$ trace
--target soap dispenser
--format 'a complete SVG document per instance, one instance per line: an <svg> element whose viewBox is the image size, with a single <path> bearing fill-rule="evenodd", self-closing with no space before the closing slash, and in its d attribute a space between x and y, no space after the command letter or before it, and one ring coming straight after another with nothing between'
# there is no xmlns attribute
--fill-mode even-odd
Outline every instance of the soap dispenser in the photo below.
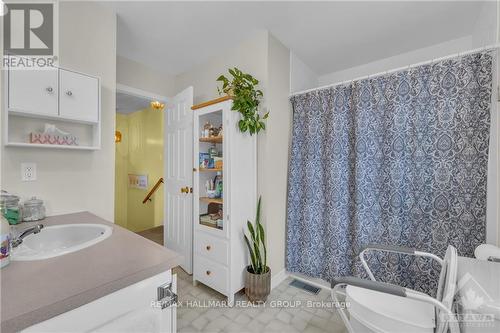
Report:
<svg viewBox="0 0 500 333"><path fill-rule="evenodd" d="M4 216L0 215L1 224L0 225L0 268L2 268L9 264L10 260L11 239L11 235L10 226L7 220Z"/></svg>

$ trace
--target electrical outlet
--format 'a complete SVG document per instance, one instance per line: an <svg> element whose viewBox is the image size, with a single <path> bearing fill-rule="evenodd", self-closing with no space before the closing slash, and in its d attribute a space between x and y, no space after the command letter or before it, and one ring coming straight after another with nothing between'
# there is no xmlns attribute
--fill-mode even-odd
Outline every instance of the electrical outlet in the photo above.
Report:
<svg viewBox="0 0 500 333"><path fill-rule="evenodd" d="M37 177L36 163L21 163L21 177L22 181L34 181L38 178Z"/></svg>

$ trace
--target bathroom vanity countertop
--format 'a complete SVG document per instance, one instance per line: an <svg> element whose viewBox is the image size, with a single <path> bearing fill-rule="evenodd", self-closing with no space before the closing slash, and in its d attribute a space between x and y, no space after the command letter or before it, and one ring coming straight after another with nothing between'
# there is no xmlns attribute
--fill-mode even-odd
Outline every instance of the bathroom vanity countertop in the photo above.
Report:
<svg viewBox="0 0 500 333"><path fill-rule="evenodd" d="M1 333L15 332L83 305L106 295L177 266L181 259L180 255L119 226L104 220L87 212L49 217L39 222L46 226L62 224L85 223L100 223L114 227L110 237L90 247L58 257L35 261L12 261L0 271L1 289Z"/></svg>

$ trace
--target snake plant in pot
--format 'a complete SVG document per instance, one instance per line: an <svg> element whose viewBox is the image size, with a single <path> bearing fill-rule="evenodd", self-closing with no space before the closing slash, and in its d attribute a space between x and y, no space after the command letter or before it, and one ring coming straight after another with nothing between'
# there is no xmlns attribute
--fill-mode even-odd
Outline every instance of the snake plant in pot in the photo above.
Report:
<svg viewBox="0 0 500 333"><path fill-rule="evenodd" d="M259 196L255 221L255 226L248 220L247 224L249 236L245 235L244 234L245 242L248 248L251 262L251 265L247 266L245 274L245 293L251 302L265 302L270 292L271 280L271 271L267 264L267 252L265 234L264 228L260 222L261 200Z"/></svg>

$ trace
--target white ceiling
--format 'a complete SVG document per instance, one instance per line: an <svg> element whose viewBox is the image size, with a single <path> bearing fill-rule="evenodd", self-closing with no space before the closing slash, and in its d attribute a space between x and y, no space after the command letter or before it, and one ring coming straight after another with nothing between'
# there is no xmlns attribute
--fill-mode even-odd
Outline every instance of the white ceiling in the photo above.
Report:
<svg viewBox="0 0 500 333"><path fill-rule="evenodd" d="M149 107L151 100L147 98L116 91L116 113L128 114L137 111L145 109Z"/></svg>
<svg viewBox="0 0 500 333"><path fill-rule="evenodd" d="M237 44L259 29L267 29L295 53L319 75L325 74L468 35L476 22L482 3L446 1L442 2L352 2L142 2L120 2L111 4L117 9L118 26L117 54L139 62L171 75L178 74Z"/></svg>

